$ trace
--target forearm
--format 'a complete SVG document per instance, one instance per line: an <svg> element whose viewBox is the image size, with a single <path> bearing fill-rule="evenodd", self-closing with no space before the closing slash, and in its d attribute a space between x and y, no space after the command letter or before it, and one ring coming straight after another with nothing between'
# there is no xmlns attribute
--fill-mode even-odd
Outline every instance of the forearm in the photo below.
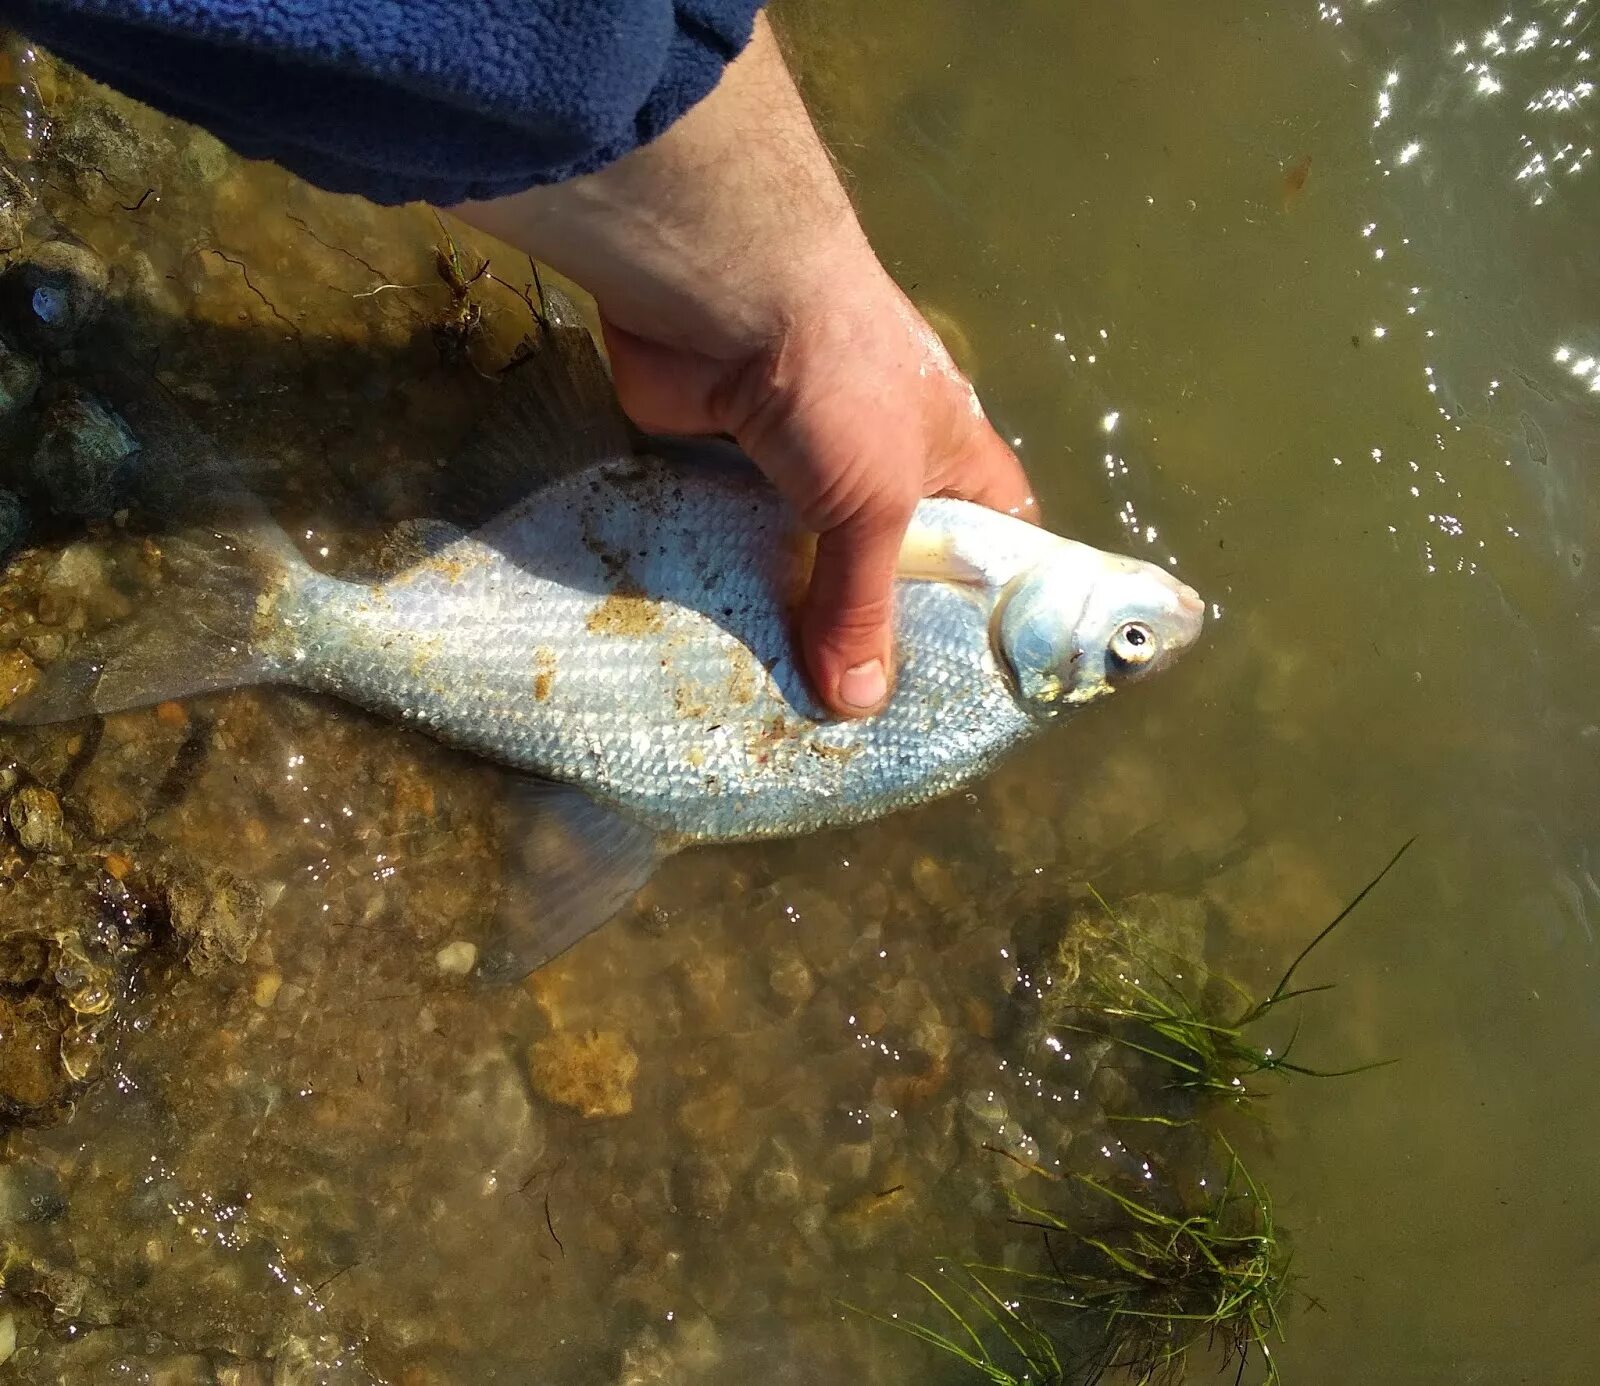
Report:
<svg viewBox="0 0 1600 1386"><path fill-rule="evenodd" d="M463 219L534 255L593 292L611 323L627 331L728 359L748 356L783 334L797 301L827 279L824 264L878 271L843 189L785 66L769 25L762 19L747 50L730 66L714 92L658 139L594 175L488 202L466 203L454 209Z"/></svg>

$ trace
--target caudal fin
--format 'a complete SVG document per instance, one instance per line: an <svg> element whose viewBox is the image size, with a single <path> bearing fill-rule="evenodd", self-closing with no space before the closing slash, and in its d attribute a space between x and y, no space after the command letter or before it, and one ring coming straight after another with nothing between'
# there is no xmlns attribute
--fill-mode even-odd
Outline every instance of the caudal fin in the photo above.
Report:
<svg viewBox="0 0 1600 1386"><path fill-rule="evenodd" d="M158 539L161 581L132 617L85 637L61 660L45 668L36 686L0 711L0 724L35 725L59 722L273 680L280 673L274 656L260 644L261 613L272 594L309 576L312 571L281 528L262 512L251 510L236 519L187 528Z"/></svg>

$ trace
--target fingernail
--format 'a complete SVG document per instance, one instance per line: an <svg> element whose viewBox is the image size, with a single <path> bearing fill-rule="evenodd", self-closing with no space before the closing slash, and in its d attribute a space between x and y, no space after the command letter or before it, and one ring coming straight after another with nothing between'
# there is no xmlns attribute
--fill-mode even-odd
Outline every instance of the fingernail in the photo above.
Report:
<svg viewBox="0 0 1600 1386"><path fill-rule="evenodd" d="M883 700L887 691L887 681L883 662L877 658L847 669L840 680L838 694L840 701L856 710L867 711L877 707Z"/></svg>

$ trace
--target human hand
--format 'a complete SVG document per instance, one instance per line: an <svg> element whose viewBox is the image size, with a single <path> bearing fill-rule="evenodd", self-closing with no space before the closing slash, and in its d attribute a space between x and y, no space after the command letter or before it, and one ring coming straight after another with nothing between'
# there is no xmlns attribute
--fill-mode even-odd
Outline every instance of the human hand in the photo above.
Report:
<svg viewBox="0 0 1600 1386"><path fill-rule="evenodd" d="M820 699L839 716L873 713L886 701L893 676L893 584L900 545L918 500L948 494L1032 518L1035 506L1021 465L988 423L972 389L926 322L862 243L848 272L833 262L828 284L810 297L815 307L790 323L780 338L743 360L726 361L671 342L654 341L603 320L620 404L641 427L658 433L726 433L735 439L818 536L816 559L798 630L806 668Z"/></svg>
<svg viewBox="0 0 1600 1386"><path fill-rule="evenodd" d="M987 422L969 386L934 333L877 261L785 68L769 26L761 20L748 49L730 66L716 90L659 139L597 174L456 210L467 220L546 260L592 293L600 309L620 404L639 426L660 433L725 433L734 437L820 538L799 632L806 669L822 702L838 716L864 716L883 704L892 680L893 581L900 544L918 499L951 494L1032 518L1033 504L1021 467Z"/></svg>

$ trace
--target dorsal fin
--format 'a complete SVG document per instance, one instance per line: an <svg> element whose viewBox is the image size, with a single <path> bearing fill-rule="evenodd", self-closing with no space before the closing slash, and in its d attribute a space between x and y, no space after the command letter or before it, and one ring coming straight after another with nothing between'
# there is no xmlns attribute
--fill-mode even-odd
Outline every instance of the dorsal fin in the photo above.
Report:
<svg viewBox="0 0 1600 1386"><path fill-rule="evenodd" d="M611 379L597 347L573 302L558 290L547 288L543 294L543 311L523 353L501 373L498 396L475 427L451 467L465 486L525 495L601 461L629 457L634 451L628 424L618 404Z"/></svg>

